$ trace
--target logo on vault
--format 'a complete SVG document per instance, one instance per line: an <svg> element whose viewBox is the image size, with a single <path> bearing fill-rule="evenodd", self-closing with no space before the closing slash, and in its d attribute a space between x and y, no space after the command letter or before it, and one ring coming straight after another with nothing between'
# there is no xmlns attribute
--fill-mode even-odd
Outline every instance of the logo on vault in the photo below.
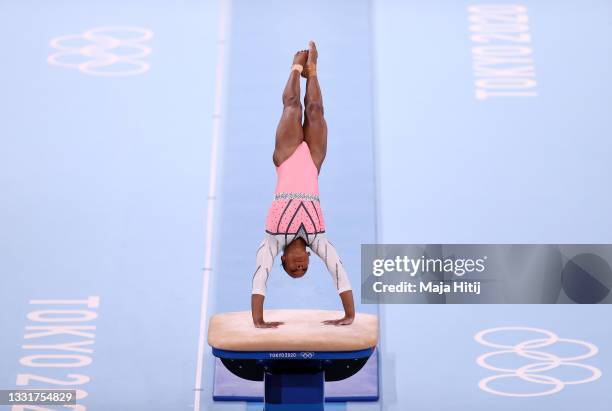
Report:
<svg viewBox="0 0 612 411"><path fill-rule="evenodd" d="M149 71L150 64L143 60L151 53L151 48L144 43L153 38L153 32L145 28L133 27L97 27L80 34L71 34L52 38L49 45L57 51L48 56L47 61L50 65L68 68L76 69L85 74L110 77L139 75Z"/></svg>
<svg viewBox="0 0 612 411"><path fill-rule="evenodd" d="M550 331L542 329L529 327L499 327L480 331L473 337L477 342L485 346L499 349L479 356L476 361L478 365L486 369L501 373L479 380L479 386L482 390L495 395L514 397L534 397L554 394L562 390L569 385L585 384L599 379L602 374L601 370L591 365L577 362L595 356L598 352L597 346L585 341L563 338ZM541 334L544 338L536 338L523 341L513 345L502 344L485 339L491 333L513 332L522 335L526 333L534 333ZM499 380L518 379L526 382L545 386L540 391L517 392L513 390L503 390L498 387L493 389L490 385L500 385ZM490 358L509 355L516 356L534 361L513 369L490 364ZM552 346L559 343L580 346L581 354L568 356L559 356L549 351L541 350L546 347L552 350ZM565 380L549 375L543 374L560 367L570 367L579 374L580 378Z"/></svg>

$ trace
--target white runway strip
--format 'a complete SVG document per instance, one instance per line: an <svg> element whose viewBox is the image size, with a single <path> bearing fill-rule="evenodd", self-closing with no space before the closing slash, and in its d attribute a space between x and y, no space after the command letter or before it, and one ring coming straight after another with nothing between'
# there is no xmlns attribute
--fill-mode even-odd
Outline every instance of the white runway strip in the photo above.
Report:
<svg viewBox="0 0 612 411"><path fill-rule="evenodd" d="M218 151L221 128L222 99L226 49L226 35L227 17L230 4L230 0L220 0L217 54L214 106L212 125L212 133L209 186L207 206L205 250L200 317L195 382L194 410L199 411L200 407L202 386L201 385L204 362L204 356L208 301L209 287L211 271L212 249L214 233L214 214L218 160Z"/></svg>

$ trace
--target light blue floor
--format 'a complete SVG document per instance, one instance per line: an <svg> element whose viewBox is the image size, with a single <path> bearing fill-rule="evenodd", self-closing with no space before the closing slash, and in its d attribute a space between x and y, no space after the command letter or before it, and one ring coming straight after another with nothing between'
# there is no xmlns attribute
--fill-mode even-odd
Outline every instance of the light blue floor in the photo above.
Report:
<svg viewBox="0 0 612 411"><path fill-rule="evenodd" d="M612 89L608 76L612 62L609 54L596 52L610 47L610 2L596 1L587 3L526 1L520 3L527 6L538 90L538 97L477 100L474 96L474 79L468 18L470 1L374 1L376 132L379 221L379 243L610 243L612 239L612 195L609 189L612 124L609 119ZM381 307L383 334L382 349L382 407L386 410L501 410L534 409L543 410L608 409L611 397L606 365L610 364L612 329L606 325L612 313L610 306L420 306L390 305ZM492 373L477 366L474 360L487 349L473 342L473 335L483 329L502 326L527 326L551 330L564 337L588 341L600 347L600 354L584 362L602 368L603 376L593 383L571 386L554 395L531 398L500 397L480 391L476 382ZM506 388L529 393L549 389L550 385L528 384ZM586 377L581 369L564 369L566 380Z"/></svg>
<svg viewBox="0 0 612 411"><path fill-rule="evenodd" d="M608 74L612 66L611 54L597 52L610 47L612 5L606 1L594 1L581 5L571 2L526 1L529 30L538 96L531 98L504 98L481 100L475 99L472 49L476 44L470 41L468 1L404 1L380 0L374 2L376 90L376 116L381 242L392 243L471 243L609 243L612 239L612 191L608 189L612 148L610 115L612 87ZM507 66L525 67L530 64L515 64Z"/></svg>
<svg viewBox="0 0 612 411"><path fill-rule="evenodd" d="M475 97L467 1L318 0L305 4L273 0L228 0L225 61L216 60L221 12L219 1L60 3L18 2L0 4L0 44L3 48L0 141L0 388L15 388L19 374L32 373L60 380L75 372L91 379L80 387L89 394L81 403L88 409L193 410L203 278L208 191L212 157L213 105L217 89L222 94L221 128L207 313L248 309L255 248L263 234L264 218L274 189L273 138L281 107L281 94L294 52L313 37L320 48L319 71L329 128L328 154L319 180L328 233L346 263L354 285L359 283L359 247L361 243L431 243L446 242L549 243L611 242L612 234L610 179L612 82L606 76L611 72L609 2L527 2L538 97L479 101ZM330 404L332 410L576 410L607 410L612 399L608 369L612 339L609 306L488 306L360 305L359 310L381 315L381 400L376 403ZM492 374L476 365L476 358L488 350L472 339L479 330L503 326L528 326L551 330L563 337L587 341L600 347L599 355L584 361L603 370L602 378L590 384L566 386L559 394L533 398L499 397L479 390L478 381ZM24 348L38 342L24 339L35 299L84 299L91 295L101 298L95 311L92 364L78 368L31 368L19 362L30 354L54 353L58 350ZM47 63L53 38L94 28L121 26L151 30L147 73L123 77L99 77ZM283 275L278 265L270 283L267 307L340 307L323 265L316 262L304 280L294 281ZM261 404L211 402L213 359L206 346L203 362L201 410L257 410ZM565 379L585 377L579 370L561 370ZM45 342L57 343L83 340L64 335ZM218 66L226 80L216 89Z"/></svg>
<svg viewBox="0 0 612 411"><path fill-rule="evenodd" d="M217 3L192 1L175 4L156 2L43 3L31 2L3 2L0 6L0 44L10 58L2 64L0 180L0 388L14 387L18 374L31 373L61 379L71 372L89 376L90 382L80 387L90 394L81 402L90 409L138 409L157 410L186 409L193 401L203 255L215 69L211 56L215 55L218 18ZM99 295L98 319L86 324L96 326L91 365L79 368L29 368L18 362L30 353L58 351L22 349L23 344L92 340L68 335L25 341L26 314L34 310L29 299L80 299ZM48 44L52 38L107 26L128 26L152 30L151 54L142 60L150 63L150 70L142 75L123 77L98 77L46 63L47 56L56 51ZM129 39L129 32L114 34ZM123 48L118 54L133 52ZM39 382L29 387L47 386Z"/></svg>

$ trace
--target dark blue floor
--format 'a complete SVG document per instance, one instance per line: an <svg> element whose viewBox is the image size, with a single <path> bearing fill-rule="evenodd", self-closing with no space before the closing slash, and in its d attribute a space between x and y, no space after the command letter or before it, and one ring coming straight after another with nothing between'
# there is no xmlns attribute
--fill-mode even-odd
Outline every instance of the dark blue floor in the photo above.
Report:
<svg viewBox="0 0 612 411"><path fill-rule="evenodd" d="M320 52L319 73L329 131L327 157L320 174L321 200L327 226L327 234L336 246L348 270L359 300L360 244L375 241L374 176L371 103L368 1L318 2L303 10L300 18L309 22L308 27L296 28L295 20L287 18L284 2L269 2L267 14L256 14L261 5L250 1L236 1L233 3L226 135L223 141L223 157L219 246L220 255L215 274L214 294L219 299L212 312L248 309L255 252L263 237L266 214L273 196L276 178L272 157L276 127L282 111L281 96L296 48L306 47L309 36L317 40ZM293 280L282 271L278 259L270 280L266 306L272 308L305 307L342 308L329 275L317 258L317 263L302 280ZM344 69L347 60L363 68L358 71ZM285 33L282 44L276 39L277 31ZM273 31L260 29L273 24L277 28ZM360 307L361 311L375 311L375 307ZM342 36L333 28L342 26ZM302 93L306 85L302 81Z"/></svg>
<svg viewBox="0 0 612 411"><path fill-rule="evenodd" d="M266 214L273 196L276 177L272 157L276 127L282 111L281 94L288 76L293 54L300 48L306 48L309 39L316 39L319 50L318 74L322 90L328 127L328 153L320 174L321 201L329 238L336 246L349 273L357 302L360 297L360 244L375 242L375 202L373 141L369 2L365 1L317 1L302 9L293 17L287 12L289 5L281 1L266 2L266 13L261 13L261 2L233 1L229 75L228 80L226 129L223 145L222 187L219 199L222 210L219 222L218 257L211 294L213 313L249 309L252 272L255 267L255 251L263 237ZM305 308L342 309L331 279L323 264L314 257L307 276L299 280L292 279L285 274L277 260L268 284L266 308ZM358 311L377 312L376 306L358 306ZM261 30L273 26L275 30ZM302 94L306 88L302 81ZM278 33L283 33L280 43ZM350 66L361 68L354 71Z"/></svg>

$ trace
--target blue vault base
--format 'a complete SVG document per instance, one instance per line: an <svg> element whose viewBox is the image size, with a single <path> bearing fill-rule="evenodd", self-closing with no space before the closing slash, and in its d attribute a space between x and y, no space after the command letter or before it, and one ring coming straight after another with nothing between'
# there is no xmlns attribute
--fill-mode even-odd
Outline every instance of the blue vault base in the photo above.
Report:
<svg viewBox="0 0 612 411"><path fill-rule="evenodd" d="M378 376L378 358L377 351L375 348L366 363L357 373L345 379L337 381L324 381L324 395L325 401L332 402L363 401L377 401L379 397ZM225 366L219 358L215 358L215 364L213 388L213 400L218 401L241 401L264 402L264 382L244 379L232 374ZM268 404L267 410L274 410L273 404ZM314 397L320 394L312 393ZM327 353L331 354L342 354L340 353ZM316 353L321 355L326 353Z"/></svg>

